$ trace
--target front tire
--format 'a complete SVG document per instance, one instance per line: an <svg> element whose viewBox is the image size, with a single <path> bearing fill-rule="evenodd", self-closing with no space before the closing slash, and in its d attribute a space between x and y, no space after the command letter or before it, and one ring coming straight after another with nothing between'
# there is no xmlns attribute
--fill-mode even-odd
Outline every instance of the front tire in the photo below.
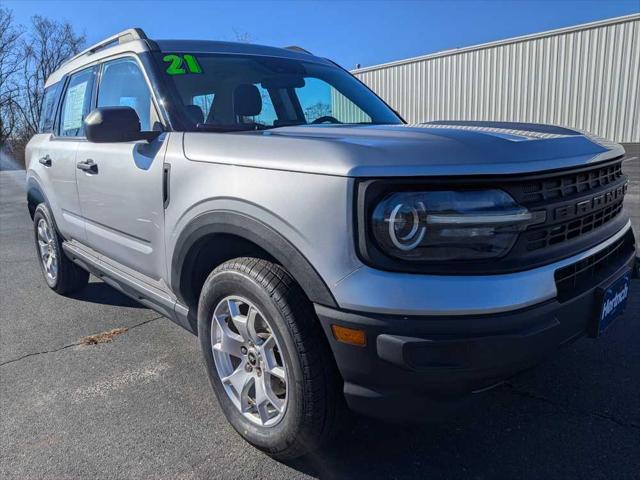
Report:
<svg viewBox="0 0 640 480"><path fill-rule="evenodd" d="M198 332L211 383L220 405L230 423L245 440L274 457L283 460L295 458L318 448L336 435L344 417L346 409L341 391L342 383L328 345L311 304L297 284L283 267L264 260L252 258L238 258L222 264L209 275L201 292L198 309Z"/></svg>
<svg viewBox="0 0 640 480"><path fill-rule="evenodd" d="M45 203L41 203L36 207L33 220L34 226L35 244L40 266L45 280L50 288L60 294L67 295L86 287L90 274L67 258L62 248L62 241L55 227L51 213Z"/></svg>

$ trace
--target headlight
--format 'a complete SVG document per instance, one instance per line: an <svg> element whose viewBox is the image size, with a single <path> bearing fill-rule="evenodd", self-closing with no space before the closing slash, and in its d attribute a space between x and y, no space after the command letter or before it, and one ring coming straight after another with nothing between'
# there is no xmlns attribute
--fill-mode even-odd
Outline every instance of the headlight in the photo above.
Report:
<svg viewBox="0 0 640 480"><path fill-rule="evenodd" d="M390 193L374 209L370 220L373 236L379 248L386 254L399 259L413 261L436 261L498 258L506 254L514 244L520 231L524 230L528 225L544 221L544 212L531 212L519 205L506 193L500 190L472 190L468 191L430 191Z"/></svg>

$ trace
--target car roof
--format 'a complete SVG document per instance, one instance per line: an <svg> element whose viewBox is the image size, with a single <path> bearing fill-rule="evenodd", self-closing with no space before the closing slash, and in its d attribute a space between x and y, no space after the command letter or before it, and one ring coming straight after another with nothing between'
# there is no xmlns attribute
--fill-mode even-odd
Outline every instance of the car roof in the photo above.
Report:
<svg viewBox="0 0 640 480"><path fill-rule="evenodd" d="M124 53L140 53L152 51L171 52L207 53L233 54L271 56L327 64L332 64L329 60L314 56L300 47L292 47L280 48L254 44L234 42L198 40L150 40L140 28L132 28L109 37L91 46L63 63L60 68L51 74L45 85L47 87L61 80L63 76L112 56Z"/></svg>
<svg viewBox="0 0 640 480"><path fill-rule="evenodd" d="M154 40L160 51L165 52L211 53L256 55L282 57L296 59L306 61L313 61L321 63L330 63L327 59L316 57L299 47L293 47L281 48L256 44L222 41L194 40Z"/></svg>

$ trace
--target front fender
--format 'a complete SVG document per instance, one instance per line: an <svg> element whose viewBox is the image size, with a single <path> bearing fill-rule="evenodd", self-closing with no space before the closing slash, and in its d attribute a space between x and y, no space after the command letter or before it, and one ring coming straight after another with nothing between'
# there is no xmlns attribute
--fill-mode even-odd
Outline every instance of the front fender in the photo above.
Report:
<svg viewBox="0 0 640 480"><path fill-rule="evenodd" d="M318 273L306 257L291 243L273 229L256 219L245 214L224 210L204 212L192 219L182 230L178 237L171 262L171 282L172 290L180 295L185 285L184 268L190 251L197 241L207 236L217 234L229 234L243 238L259 246L286 268L300 285L307 296L312 302L327 306L338 307L329 289Z"/></svg>

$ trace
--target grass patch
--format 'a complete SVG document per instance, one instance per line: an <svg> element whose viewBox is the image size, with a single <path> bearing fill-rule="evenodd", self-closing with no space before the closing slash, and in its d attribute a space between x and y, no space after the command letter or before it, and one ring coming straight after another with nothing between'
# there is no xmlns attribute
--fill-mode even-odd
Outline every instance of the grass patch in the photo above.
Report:
<svg viewBox="0 0 640 480"><path fill-rule="evenodd" d="M112 341L115 337L124 333L128 331L128 327L120 327L104 332L84 337L80 339L80 345L93 345L103 343L108 343Z"/></svg>

